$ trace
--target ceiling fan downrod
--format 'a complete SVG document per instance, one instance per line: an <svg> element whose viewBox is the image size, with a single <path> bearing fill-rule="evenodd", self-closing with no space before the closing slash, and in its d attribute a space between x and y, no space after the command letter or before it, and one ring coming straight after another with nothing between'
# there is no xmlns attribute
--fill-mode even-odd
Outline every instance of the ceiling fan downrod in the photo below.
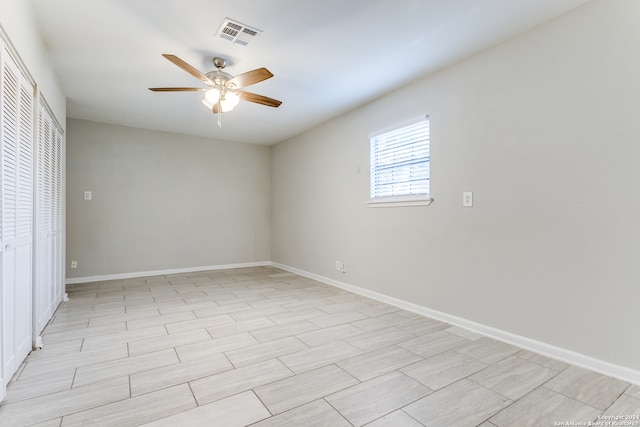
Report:
<svg viewBox="0 0 640 427"><path fill-rule="evenodd" d="M226 60L220 57L216 57L212 58L212 60L213 65L219 70L221 70L225 68L226 66Z"/></svg>

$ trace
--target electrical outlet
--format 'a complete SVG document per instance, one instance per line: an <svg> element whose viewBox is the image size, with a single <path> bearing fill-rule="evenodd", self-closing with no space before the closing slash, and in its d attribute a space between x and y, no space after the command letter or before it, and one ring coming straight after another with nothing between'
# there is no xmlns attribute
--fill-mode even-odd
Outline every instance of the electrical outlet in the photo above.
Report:
<svg viewBox="0 0 640 427"><path fill-rule="evenodd" d="M342 262L341 265L340 271L343 273L346 273L346 263Z"/></svg>
<svg viewBox="0 0 640 427"><path fill-rule="evenodd" d="M70 268L72 269L76 269L78 264L78 262L74 260L75 261L71 261L71 265Z"/></svg>

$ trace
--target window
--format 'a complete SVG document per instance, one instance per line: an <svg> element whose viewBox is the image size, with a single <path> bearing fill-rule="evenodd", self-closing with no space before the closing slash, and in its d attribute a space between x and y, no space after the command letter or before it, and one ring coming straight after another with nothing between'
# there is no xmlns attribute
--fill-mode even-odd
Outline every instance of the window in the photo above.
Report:
<svg viewBox="0 0 640 427"><path fill-rule="evenodd" d="M372 134L370 138L371 162L371 185L370 204L383 203L397 205L428 205L431 201L429 196L430 172L430 142L429 117L427 116L396 128Z"/></svg>

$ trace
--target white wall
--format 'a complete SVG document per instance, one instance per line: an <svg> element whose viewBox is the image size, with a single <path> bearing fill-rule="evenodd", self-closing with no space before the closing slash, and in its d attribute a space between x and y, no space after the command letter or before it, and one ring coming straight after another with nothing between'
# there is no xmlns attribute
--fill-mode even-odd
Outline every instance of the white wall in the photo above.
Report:
<svg viewBox="0 0 640 427"><path fill-rule="evenodd" d="M20 0L0 0L0 24L10 39L10 41L19 54L21 59L25 64L29 72L36 82L38 89L44 96L63 129L65 128L66 108L66 98L58 82L55 72L51 66L46 48L41 38L31 6L30 1Z"/></svg>
<svg viewBox="0 0 640 427"><path fill-rule="evenodd" d="M67 277L74 278L259 262L268 262L270 258L270 230L271 168L270 147L221 141L70 119L67 132ZM83 201L84 190L92 191L93 200ZM68 269L72 260L78 260L78 269Z"/></svg>
<svg viewBox="0 0 640 427"><path fill-rule="evenodd" d="M273 190L272 261L383 294L632 369L640 369L640 342L637 338L640 294L640 149L638 115L640 100L640 25L640 2L629 0L596 0L545 26L489 50L274 147L273 154ZM431 115L432 195L436 201L428 207L370 209L365 203L368 197L368 133L422 114ZM474 208L462 208L462 191L474 191ZM347 263L346 275L334 270L336 259Z"/></svg>

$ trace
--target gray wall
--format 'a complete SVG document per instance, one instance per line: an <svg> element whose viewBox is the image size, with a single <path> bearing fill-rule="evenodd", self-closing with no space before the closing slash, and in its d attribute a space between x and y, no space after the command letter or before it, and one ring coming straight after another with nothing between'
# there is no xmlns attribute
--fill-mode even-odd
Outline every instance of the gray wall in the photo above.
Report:
<svg viewBox="0 0 640 427"><path fill-rule="evenodd" d="M257 262L270 260L270 230L271 170L270 147L227 142L70 119L67 128L67 278L84 277ZM84 190L92 191L93 201L83 201ZM78 269L68 269L72 260L78 260Z"/></svg>
<svg viewBox="0 0 640 427"><path fill-rule="evenodd" d="M594 1L545 26L489 50L274 147L273 154L273 261L620 365L640 370L640 340L635 339L640 321L640 148L638 119L640 62L640 2L630 0ZM430 207L368 208L368 133L423 114L431 115L432 195L436 200ZM462 208L462 191L474 191L474 208ZM347 274L335 271L336 259L347 263Z"/></svg>

